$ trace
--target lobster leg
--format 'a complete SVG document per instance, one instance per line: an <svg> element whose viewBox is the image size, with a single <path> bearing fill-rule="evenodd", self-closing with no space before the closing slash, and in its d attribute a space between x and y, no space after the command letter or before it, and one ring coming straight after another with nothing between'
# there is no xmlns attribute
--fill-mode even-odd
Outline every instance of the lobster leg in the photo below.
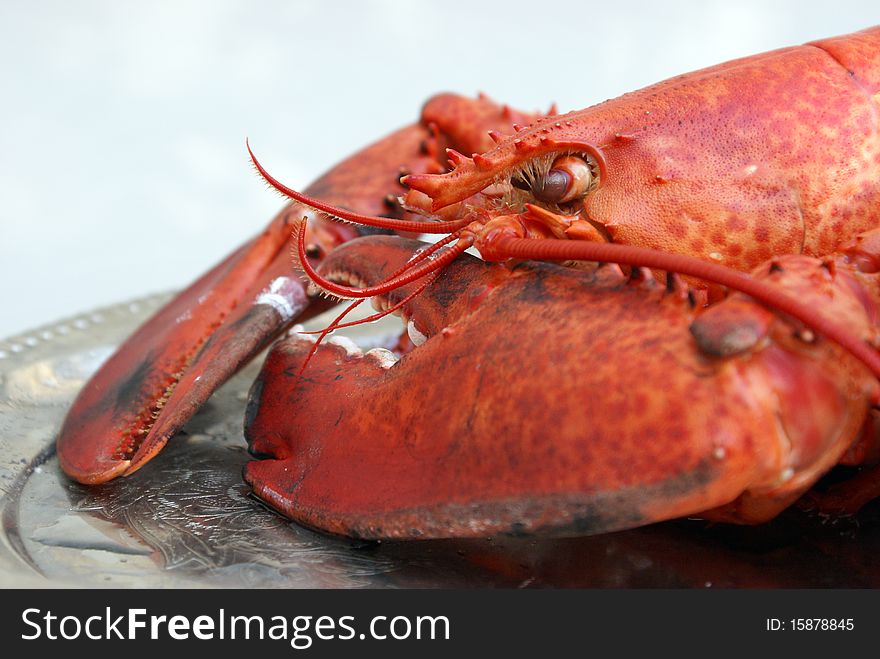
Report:
<svg viewBox="0 0 880 659"><path fill-rule="evenodd" d="M797 337L789 324L740 297L730 298L740 314L725 314L726 302L699 318L681 288L666 288L637 269L630 279L608 266L589 273L544 263L523 263L511 269L465 256L459 257L424 293L403 307L404 316L426 341L392 365L386 352L354 353L339 345L321 345L301 376L299 372L312 343L294 336L276 344L250 394L245 433L256 460L245 468L245 477L261 498L296 521L331 532L371 538L479 536L491 533L543 533L561 535L604 532L700 512L724 520L754 522L772 518L842 456L859 432L878 385L862 364L829 340L809 344ZM337 249L321 267L327 272L349 272L368 285L384 280L410 258L419 243L376 237L355 241ZM834 287L840 315L868 334L870 313L858 305L842 276L831 281L817 259L794 257L783 274L769 274L818 297ZM730 349L727 337L742 334L745 326L753 338ZM407 293L412 284L388 294L392 303Z"/></svg>
<svg viewBox="0 0 880 659"><path fill-rule="evenodd" d="M318 217L300 204L290 204L256 238L241 247L171 301L129 338L86 384L68 414L57 440L59 460L66 474L83 483L99 483L135 471L152 458L210 396L213 391L295 321L326 307L309 303L303 282L292 272L291 235L294 224L309 217L308 247L316 262L341 243L358 235L358 229ZM400 175L442 172L446 146L475 150L487 148L491 141L486 130L509 129L509 121L531 121L534 117L513 112L486 99L474 100L443 94L426 103L420 123L402 129L344 161L310 186L307 192L326 201L361 213L413 219L396 199L406 191L399 183ZM459 134L450 136L441 131L457 126Z"/></svg>

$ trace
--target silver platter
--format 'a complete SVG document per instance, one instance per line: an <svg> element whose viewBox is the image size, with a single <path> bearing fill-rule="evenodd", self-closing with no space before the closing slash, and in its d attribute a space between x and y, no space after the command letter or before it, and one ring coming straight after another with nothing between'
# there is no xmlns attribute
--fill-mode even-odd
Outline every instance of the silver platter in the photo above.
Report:
<svg viewBox="0 0 880 659"><path fill-rule="evenodd" d="M0 342L0 510L4 519L0 542L0 587L313 587L326 588L407 587L879 587L880 507L874 503L860 516L830 523L792 510L773 523L750 529L685 520L591 538L563 539L487 538L481 540L363 543L322 535L288 522L255 499L240 477L247 456L241 430L246 395L262 360L257 360L224 386L153 462L135 474L95 488L72 483L61 473L54 455L54 440L67 409L86 380L132 330L169 298L161 295L86 314ZM368 325L353 338L363 346L379 345L390 337L388 326Z"/></svg>

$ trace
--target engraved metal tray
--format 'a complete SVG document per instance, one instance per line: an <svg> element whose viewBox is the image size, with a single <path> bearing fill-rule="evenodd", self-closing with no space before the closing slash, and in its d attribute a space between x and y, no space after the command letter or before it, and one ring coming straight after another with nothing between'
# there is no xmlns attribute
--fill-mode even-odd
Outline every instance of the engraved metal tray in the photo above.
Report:
<svg viewBox="0 0 880 659"><path fill-rule="evenodd" d="M579 587L880 587L880 504L871 504L857 517L829 522L793 509L770 524L749 528L682 520L597 537L564 539L494 537L477 540L364 543L323 535L297 526L261 505L241 479L241 468L248 459L242 434L243 411L249 387L259 368L259 358L224 386L151 464L131 476L97 487L80 486L63 476L54 457L54 440L67 409L81 386L122 339L169 297L161 295L86 314L0 342L0 560L0 587L19 587ZM353 338L363 345L378 345L396 328L368 324Z"/></svg>

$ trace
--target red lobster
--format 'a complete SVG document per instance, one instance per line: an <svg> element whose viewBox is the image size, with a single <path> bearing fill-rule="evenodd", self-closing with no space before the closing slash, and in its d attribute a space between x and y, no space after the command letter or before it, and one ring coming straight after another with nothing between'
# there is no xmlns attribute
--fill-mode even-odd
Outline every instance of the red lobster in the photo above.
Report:
<svg viewBox="0 0 880 659"><path fill-rule="evenodd" d="M751 57L690 73L578 112L537 118L477 100L438 96L424 107L421 120L347 160L301 194L277 181L254 159L264 179L294 200L265 231L187 289L129 339L85 387L68 415L57 444L62 467L74 479L95 484L141 468L229 375L293 323L318 309L291 270L291 248L311 281L338 298L377 297L380 314L399 311L418 346L397 361L385 351L356 352L293 335L275 346L251 394L245 424L253 461L244 474L259 496L295 520L330 532L369 537L431 537L518 533L582 534L619 529L685 515L752 523L771 519L837 463L865 464L878 457L871 410L878 402L878 280L880 268L880 29L874 29ZM433 247L387 235L354 239L357 229L321 215L389 231L449 234ZM859 479L858 502L876 495L878 479L869 469ZM484 261L462 253L475 246ZM722 300L725 287L741 292Z"/></svg>

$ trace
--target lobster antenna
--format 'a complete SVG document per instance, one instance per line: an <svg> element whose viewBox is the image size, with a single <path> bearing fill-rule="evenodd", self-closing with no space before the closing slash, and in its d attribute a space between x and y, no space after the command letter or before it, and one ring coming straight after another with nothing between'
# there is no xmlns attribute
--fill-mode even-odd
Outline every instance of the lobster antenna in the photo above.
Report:
<svg viewBox="0 0 880 659"><path fill-rule="evenodd" d="M315 334L319 335L306 357L298 375L302 375L324 338L331 332L337 329L355 326L380 319L392 313L403 306L423 292L439 275L439 269L430 273L423 283L418 286L414 291L388 309L356 321L340 324L340 321L362 303L366 298L357 299L351 304L324 329L316 332L301 332L301 334ZM427 259L441 248L456 238L457 234L451 234L442 240L430 246L408 262L401 268L390 276L387 282L394 279L419 263ZM303 243L301 249L304 253L304 232L299 232L298 243Z"/></svg>
<svg viewBox="0 0 880 659"><path fill-rule="evenodd" d="M285 196L336 219L362 225L399 231L434 234L451 233L467 225L471 220L465 219L450 221L427 222L404 220L365 215L339 208L308 196L284 185L270 174L257 159L246 139L246 146L252 162L260 176L273 188Z"/></svg>
<svg viewBox="0 0 880 659"><path fill-rule="evenodd" d="M360 323L362 321L354 321L351 323L339 324L341 320L364 302L368 298L360 298L351 302L328 326L323 329L319 330L297 332L298 334L309 335L318 335L318 344L327 336L326 335L338 329ZM363 319L363 322L371 322L373 316Z"/></svg>
<svg viewBox="0 0 880 659"><path fill-rule="evenodd" d="M323 333L351 327L372 322L379 320L401 308L420 294L431 284L435 281L439 275L439 271L435 271L430 274L415 290L389 308L367 317L345 323L338 323L342 318L347 315L364 300L363 298L355 301L338 317L333 322L326 330L310 332L299 332L302 334L323 334Z"/></svg>
<svg viewBox="0 0 880 659"><path fill-rule="evenodd" d="M299 334L308 335L319 335L318 343L329 333L338 329L342 329L356 326L372 322L379 320L396 311L412 300L420 294L432 283L438 278L440 272L436 271L430 274L413 292L409 294L389 308L366 317L345 323L339 322L367 298L362 298L354 301L326 328L322 330L303 332L299 332Z"/></svg>
<svg viewBox="0 0 880 659"><path fill-rule="evenodd" d="M710 263L691 256L658 251L652 249L627 245L581 241L567 241L505 237L498 240L492 250L509 257L553 261L578 260L597 261L652 268L687 275L724 286L750 296L760 303L802 322L815 331L834 341L865 364L876 377L880 378L880 357L876 350L842 326L816 313L814 309L774 287L749 275L718 264Z"/></svg>
<svg viewBox="0 0 880 659"><path fill-rule="evenodd" d="M312 345L297 375L297 378L301 377L323 340L335 327L338 322L357 307L364 302L365 298L354 300L327 328L320 331L317 339ZM312 332L302 332L302 334L315 334Z"/></svg>
<svg viewBox="0 0 880 659"><path fill-rule="evenodd" d="M362 303L366 298L355 300L325 329L312 332L299 332L299 334L309 335L320 334L312 346L303 363L297 375L298 377L302 375L323 340L329 333L338 329L350 327L378 320L392 313L406 304L422 293L426 288L436 280L439 275L439 271L434 271L414 291L392 306L385 310L364 318L354 321L340 324L340 321Z"/></svg>
<svg viewBox="0 0 880 659"><path fill-rule="evenodd" d="M367 298L386 293L443 268L451 262L473 244L473 236L461 237L456 233L450 236L458 241L437 257L429 260L427 256L403 274L389 279L375 286L359 288L341 285L323 277L310 264L305 252L305 240L306 222L301 222L298 231L297 249L300 263L306 275L312 282L331 295L345 299Z"/></svg>
<svg viewBox="0 0 880 659"><path fill-rule="evenodd" d="M439 271L435 271L424 283L419 285L415 292L408 295L388 309L358 320L342 324L339 322L366 298L361 298L355 303L351 305L325 329L307 332L300 332L300 334L312 335L319 334L319 342L328 333L337 329L347 328L376 321L397 310L413 299L419 294L439 276ZM412 258L406 264L391 275L386 281L392 280L426 259L450 242L457 238L457 234L451 234L442 240L435 243Z"/></svg>

